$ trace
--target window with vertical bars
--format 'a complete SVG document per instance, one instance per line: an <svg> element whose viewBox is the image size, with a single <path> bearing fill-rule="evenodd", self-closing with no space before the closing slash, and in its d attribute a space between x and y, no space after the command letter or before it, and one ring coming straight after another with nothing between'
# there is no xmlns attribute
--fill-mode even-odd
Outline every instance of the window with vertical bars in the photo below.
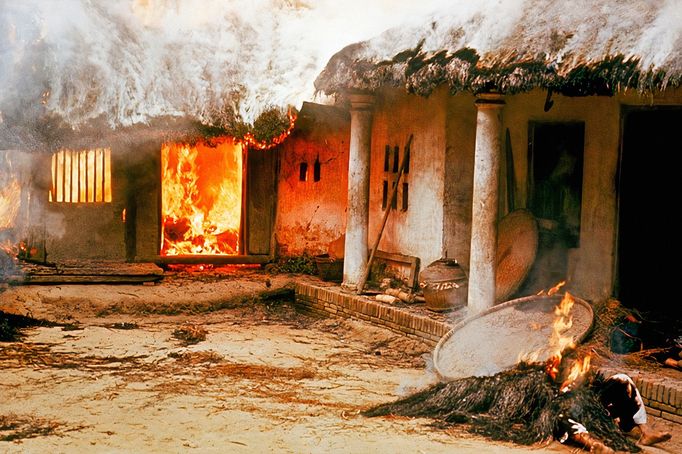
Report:
<svg viewBox="0 0 682 454"><path fill-rule="evenodd" d="M61 203L93 203L102 202L107 203L112 201L111 180L111 152L109 148L96 148L98 149L82 150L78 151L65 149L55 152L52 156L51 166L52 176L52 184L49 194L49 201Z"/></svg>
<svg viewBox="0 0 682 454"><path fill-rule="evenodd" d="M382 210L386 210L388 206L390 196L395 188L397 176L399 172L401 161L401 152L400 148L397 144L393 147L386 145L384 156L384 178L382 182ZM401 199L400 208L401 211L408 211L409 182L404 181L409 173L410 157L406 152L406 146L402 156L405 161L403 172L403 181L401 185L402 191L398 191L395 198L391 201L390 208L394 210L398 208L398 199Z"/></svg>

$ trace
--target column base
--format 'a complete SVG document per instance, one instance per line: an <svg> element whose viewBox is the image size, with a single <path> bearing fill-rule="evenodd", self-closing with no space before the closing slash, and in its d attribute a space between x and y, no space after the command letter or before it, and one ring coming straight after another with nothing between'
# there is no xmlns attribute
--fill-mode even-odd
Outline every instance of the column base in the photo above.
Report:
<svg viewBox="0 0 682 454"><path fill-rule="evenodd" d="M357 284L355 283L349 283L343 282L340 287L341 287L341 290L350 293L356 293L358 288Z"/></svg>

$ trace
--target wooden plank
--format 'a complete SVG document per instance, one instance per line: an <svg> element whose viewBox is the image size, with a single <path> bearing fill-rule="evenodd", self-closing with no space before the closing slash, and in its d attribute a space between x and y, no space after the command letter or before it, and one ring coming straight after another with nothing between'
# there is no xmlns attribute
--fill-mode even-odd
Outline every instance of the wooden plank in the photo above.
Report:
<svg viewBox="0 0 682 454"><path fill-rule="evenodd" d="M397 253L391 253L379 250L376 251L376 257L382 259L401 263L410 264L414 263L419 261L419 258L415 256L411 256Z"/></svg>
<svg viewBox="0 0 682 454"><path fill-rule="evenodd" d="M10 285L21 285L38 284L43 285L54 284L140 284L144 282L154 282L162 280L164 276L150 275L135 275L131 276L119 275L104 275L100 274L94 275L35 274L20 275L16 274L7 277L3 280Z"/></svg>
<svg viewBox="0 0 682 454"><path fill-rule="evenodd" d="M216 265L239 264L261 264L268 263L272 258L268 255L243 255L231 256L209 255L197 255L195 256L160 256L155 259L155 263L160 264L211 264Z"/></svg>
<svg viewBox="0 0 682 454"><path fill-rule="evenodd" d="M275 176L275 159L277 150L247 150L246 193L246 245L244 249L247 254L263 255L272 253L271 246L276 191Z"/></svg>
<svg viewBox="0 0 682 454"><path fill-rule="evenodd" d="M3 276L2 281L11 285L38 284L85 284L108 283L112 284L153 282L163 279L164 271L153 263L133 263L110 261L94 261L84 260L82 261L72 261L64 263L56 263L45 264L20 261L17 264L18 271L8 276Z"/></svg>
<svg viewBox="0 0 682 454"><path fill-rule="evenodd" d="M163 275L163 270L153 263L147 262L124 262L102 261L70 261L56 264L57 271L64 274L76 274L85 275L89 274L118 275Z"/></svg>
<svg viewBox="0 0 682 454"><path fill-rule="evenodd" d="M19 261L17 266L24 275L102 275L113 276L117 275L126 276L141 275L139 276L151 275L162 276L164 271L153 263L134 263L115 261L72 260L58 263L49 263L45 264L37 262Z"/></svg>
<svg viewBox="0 0 682 454"><path fill-rule="evenodd" d="M133 284L147 282L155 282L161 280L164 276L151 275L78 275L43 274L39 275L19 275L9 276L6 281L9 285L24 285L31 284L50 285L61 284Z"/></svg>
<svg viewBox="0 0 682 454"><path fill-rule="evenodd" d="M415 256L411 256L395 253L391 253L379 250L377 250L375 254L375 259L380 259L385 261L389 261L409 266L410 270L410 276L407 283L408 287L412 289L416 289L418 285L418 276L420 265L420 259Z"/></svg>

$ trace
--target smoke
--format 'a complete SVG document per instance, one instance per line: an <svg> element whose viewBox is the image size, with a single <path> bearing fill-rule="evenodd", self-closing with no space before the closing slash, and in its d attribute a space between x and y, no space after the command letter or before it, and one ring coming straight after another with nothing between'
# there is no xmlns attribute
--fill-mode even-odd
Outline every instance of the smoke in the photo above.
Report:
<svg viewBox="0 0 682 454"><path fill-rule="evenodd" d="M556 48L555 61L578 56L586 61L602 59L605 48L614 54L643 56L642 69L651 66L680 70L673 50L679 41L680 15L679 0L640 3L632 7L613 0L579 0L570 11L554 0L489 0L467 1L426 0L419 2L406 0L149 0L0 0L0 150L3 142L26 143L26 133L40 128L39 117L57 118L74 128L98 119L110 127L146 124L159 117L190 118L208 124L233 117L252 124L261 113L271 108L300 107L303 101L326 101L315 93L313 82L331 56L349 44L377 37L369 42L365 52L378 61L421 43L424 51L473 47L482 55L505 47L533 54ZM562 44L553 43L548 25L571 32ZM586 22L584 11L592 14Z"/></svg>
<svg viewBox="0 0 682 454"><path fill-rule="evenodd" d="M421 357L424 359L425 365L424 373L417 377L406 377L402 379L398 385L396 392L396 395L403 396L417 392L427 388L439 382L440 379L435 367L432 355L430 353L426 353Z"/></svg>
<svg viewBox="0 0 682 454"><path fill-rule="evenodd" d="M102 0L26 0L20 1L0 0L0 110L0 142L21 142L22 127L30 129L43 116L56 117L75 128L94 120L103 120L112 128L146 123L157 117L189 117L208 124L219 115L234 115L251 124L267 108L293 106L299 108L304 100L314 99L313 81L333 53L350 43L369 38L387 29L432 11L442 0L415 2L408 0L349 1L255 0L128 0L114 2Z"/></svg>
<svg viewBox="0 0 682 454"><path fill-rule="evenodd" d="M63 216L48 209L44 154L23 151L53 152L61 148L82 149L98 147L132 150L197 131L196 122L212 126L216 120L233 118L252 123L270 108L300 107L305 100L326 101L316 97L313 82L330 57L344 46L376 35L393 26L419 19L445 0L426 0L418 4L409 0L344 1L262 0L0 0L0 214L3 224L0 240L12 247L29 238L42 236L34 230L48 225L51 238L64 235Z"/></svg>

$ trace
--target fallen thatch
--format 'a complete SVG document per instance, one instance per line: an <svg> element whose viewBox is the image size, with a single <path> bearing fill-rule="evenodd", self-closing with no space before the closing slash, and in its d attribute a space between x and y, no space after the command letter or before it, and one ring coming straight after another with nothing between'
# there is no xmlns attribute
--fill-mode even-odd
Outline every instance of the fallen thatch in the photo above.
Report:
<svg viewBox="0 0 682 454"><path fill-rule="evenodd" d="M191 324L185 324L172 332L173 337L183 341L185 345L195 344L202 341L206 340L207 330L203 326Z"/></svg>
<svg viewBox="0 0 682 454"><path fill-rule="evenodd" d="M35 319L31 317L8 313L0 311L0 342L9 342L20 341L23 336L23 329L36 326L54 326L55 324L47 321Z"/></svg>
<svg viewBox="0 0 682 454"><path fill-rule="evenodd" d="M69 426L66 422L29 415L19 415L11 413L9 414L0 415L0 441L13 442L20 445L22 439L36 438L42 436L49 436L54 435L63 437L65 433L84 429L88 426L83 425Z"/></svg>
<svg viewBox="0 0 682 454"><path fill-rule="evenodd" d="M103 118L92 119L74 128L58 116L52 116L42 113L36 118L30 118L23 111L12 116L6 112L0 122L0 149L16 149L37 153L48 153L60 148L75 149L86 149L98 147L110 147L116 150L136 150L159 146L163 142L177 142L193 144L198 141L218 137L229 136L240 142L251 146L262 143L268 146L279 137L290 132L296 112L286 107L271 107L263 111L252 123L246 122L233 110L213 111L201 122L188 116L179 118L166 116L155 118L146 123L114 128Z"/></svg>
<svg viewBox="0 0 682 454"><path fill-rule="evenodd" d="M470 6L459 8L448 7L436 12L421 24L392 29L373 39L348 46L333 56L315 82L317 90L330 94L351 90L373 91L383 86L404 87L408 92L426 96L443 84L453 92L469 91L474 93L493 90L511 94L541 88L570 96L611 95L621 90L632 88L642 91L652 91L679 86L682 80L681 22L675 19L674 2L655 2L644 0L624 3L611 0L583 1L571 5L555 0L526 0L492 5L488 2L476 2Z"/></svg>
<svg viewBox="0 0 682 454"><path fill-rule="evenodd" d="M29 416L20 416L12 414L8 415L0 415L0 441L16 441L29 438L34 438L40 436L47 436L57 433L58 429L62 424L58 422Z"/></svg>
<svg viewBox="0 0 682 454"><path fill-rule="evenodd" d="M677 355L680 349L678 343L682 332L673 317L669 323L659 327L657 322L648 320L645 315L634 309L623 306L619 300L612 298L594 303L595 326L589 341L577 348L583 352L590 352L596 356L598 362L607 367L613 364L619 367L623 365L643 371L656 371L661 368L666 358ZM636 333L628 333L628 326L636 326ZM630 341L627 345L623 346L623 339Z"/></svg>

